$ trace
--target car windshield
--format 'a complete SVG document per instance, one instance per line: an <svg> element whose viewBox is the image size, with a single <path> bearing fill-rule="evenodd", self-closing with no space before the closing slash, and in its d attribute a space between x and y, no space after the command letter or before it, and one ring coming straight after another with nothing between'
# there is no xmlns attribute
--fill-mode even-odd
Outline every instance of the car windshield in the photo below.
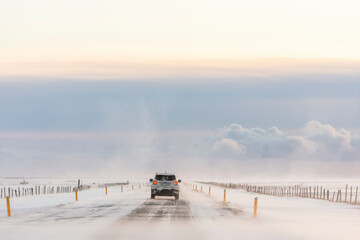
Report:
<svg viewBox="0 0 360 240"><path fill-rule="evenodd" d="M156 175L155 179L157 180L168 181L172 181L176 180L176 179L175 175Z"/></svg>

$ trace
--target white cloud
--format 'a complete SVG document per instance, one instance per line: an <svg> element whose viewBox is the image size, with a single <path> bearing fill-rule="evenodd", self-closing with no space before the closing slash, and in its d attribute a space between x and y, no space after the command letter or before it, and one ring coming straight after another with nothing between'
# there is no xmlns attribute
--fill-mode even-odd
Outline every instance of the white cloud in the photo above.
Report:
<svg viewBox="0 0 360 240"><path fill-rule="evenodd" d="M218 138L220 139L215 142L214 147L220 142L225 139L233 141L242 146L247 150L246 152L249 157L267 157L274 158L283 157L291 154L295 151L306 151L304 152L312 151L312 144L302 137L296 136L289 136L285 134L275 127L270 128L266 130L259 128L246 128L238 124L232 124L228 127L225 127L219 130Z"/></svg>
<svg viewBox="0 0 360 240"><path fill-rule="evenodd" d="M224 138L219 141L215 142L212 149L215 154L225 155L224 154L224 153L229 156L236 155L245 154L247 149L245 145L240 144L236 141L231 139L225 138Z"/></svg>
<svg viewBox="0 0 360 240"><path fill-rule="evenodd" d="M282 132L276 127L272 127L268 129L254 128L246 128L238 124L232 124L229 126L219 129L216 137L213 142L212 149L216 149L214 156L231 156L235 158L240 156L243 158L245 154L247 158L264 158L289 159L301 159L328 160L332 159L341 160L350 160L356 157L356 151L358 151L352 144L358 141L356 136L352 136L350 132L344 129L336 129L329 124L325 124L315 121L309 121L298 135L287 134Z"/></svg>
<svg viewBox="0 0 360 240"><path fill-rule="evenodd" d="M48 175L54 176L68 174L89 174L98 175L111 173L124 175L139 174L139 171L150 172L161 170L172 170L190 174L199 172L223 175L230 174L238 174L242 176L256 174L299 174L300 176L304 173L311 174L320 171L331 174L336 173L343 176L355 171L353 166L359 166L360 146L360 137L345 129L337 129L332 126L315 121L309 121L302 129L298 129L296 134L282 131L275 126L267 129L257 128L247 128L238 124L231 124L212 132L174 132L140 131L136 132L62 133L0 133L0 167L7 176Z"/></svg>
<svg viewBox="0 0 360 240"><path fill-rule="evenodd" d="M342 128L338 130L328 124L322 124L317 121L309 121L306 125L304 129L305 135L306 133L306 138L317 143L318 147L325 151L336 152L353 151L354 147L351 145L352 137L349 131Z"/></svg>

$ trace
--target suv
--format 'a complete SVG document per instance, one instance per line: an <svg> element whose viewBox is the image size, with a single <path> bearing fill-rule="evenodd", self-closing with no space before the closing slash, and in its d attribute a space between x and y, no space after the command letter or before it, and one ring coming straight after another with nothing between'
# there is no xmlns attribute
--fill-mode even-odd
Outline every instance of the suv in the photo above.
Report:
<svg viewBox="0 0 360 240"><path fill-rule="evenodd" d="M150 182L152 182L151 189L151 198L154 199L156 195L157 196L174 196L176 200L179 199L179 188L178 184L182 181L180 180L176 181L176 177L175 174L169 173L156 173L155 178L156 179L150 179Z"/></svg>

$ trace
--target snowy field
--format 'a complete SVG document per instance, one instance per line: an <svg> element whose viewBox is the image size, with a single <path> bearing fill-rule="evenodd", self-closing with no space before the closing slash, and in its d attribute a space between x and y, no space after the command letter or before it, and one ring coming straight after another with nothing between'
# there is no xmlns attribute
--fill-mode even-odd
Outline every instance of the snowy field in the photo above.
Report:
<svg viewBox="0 0 360 240"><path fill-rule="evenodd" d="M20 178L22 177L16 178L11 177L7 178L1 178L0 176L0 188L5 186L6 187L29 187L39 185L49 185L58 186L69 185L73 185L73 186L78 184L78 179L70 178L50 178L46 177L42 178ZM145 181L143 180L145 179L136 179L114 178L108 179L106 178L81 178L81 184L88 185L96 185L108 183L123 182L130 181L134 183L141 182ZM25 180L28 184L24 185L20 184L20 183Z"/></svg>
<svg viewBox="0 0 360 240"><path fill-rule="evenodd" d="M131 189L131 183L124 188L124 192L120 192L120 186L109 187L107 196L103 188L95 188L79 192L79 201L75 202L74 193L69 193L11 198L12 217L7 217L5 199L0 206L0 227L1 239L85 239L89 240L112 239L256 239L359 239L360 233L360 205L355 205L340 203L334 203L322 200L293 197L278 197L258 194L236 189L227 189L226 203L223 202L223 188L212 186L210 197L208 191L208 185L203 185L203 192L198 182L198 191L193 190L191 182L181 184L180 200L176 201L171 198L161 197L151 200L149 186ZM259 197L257 219L253 218L254 197ZM354 181L354 185L359 186L359 182ZM332 185L328 181L327 186Z"/></svg>

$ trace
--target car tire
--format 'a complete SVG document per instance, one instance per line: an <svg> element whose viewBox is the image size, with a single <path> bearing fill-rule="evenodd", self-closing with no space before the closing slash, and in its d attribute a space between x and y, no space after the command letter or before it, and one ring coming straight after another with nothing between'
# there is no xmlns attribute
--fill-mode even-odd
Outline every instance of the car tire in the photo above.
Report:
<svg viewBox="0 0 360 240"><path fill-rule="evenodd" d="M175 194L177 195L173 195L175 196L175 200L179 200L179 194Z"/></svg>
<svg viewBox="0 0 360 240"><path fill-rule="evenodd" d="M151 194L151 199L155 199L156 194L155 196L155 194Z"/></svg>

